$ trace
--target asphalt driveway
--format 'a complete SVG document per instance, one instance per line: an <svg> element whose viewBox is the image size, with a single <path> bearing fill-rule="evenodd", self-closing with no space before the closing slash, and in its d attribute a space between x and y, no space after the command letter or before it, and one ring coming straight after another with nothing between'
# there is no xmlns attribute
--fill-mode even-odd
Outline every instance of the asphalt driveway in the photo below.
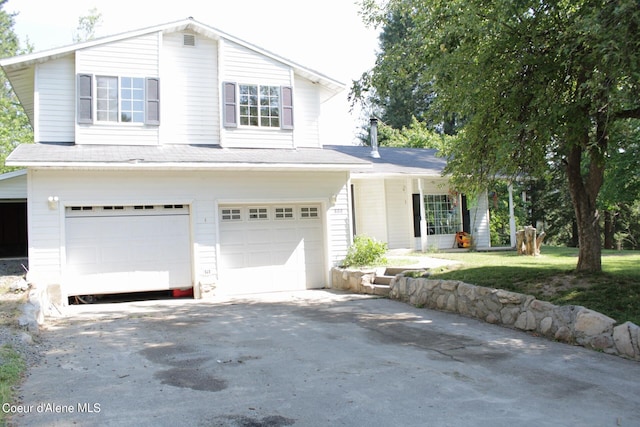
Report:
<svg viewBox="0 0 640 427"><path fill-rule="evenodd" d="M74 306L43 333L50 348L41 364L33 368L20 391L23 401L11 410L30 411L12 418L20 426L183 426L566 426L640 426L640 363L580 348L573 347L460 316L416 308L395 301L321 291L259 295L240 300L207 302L184 300Z"/></svg>

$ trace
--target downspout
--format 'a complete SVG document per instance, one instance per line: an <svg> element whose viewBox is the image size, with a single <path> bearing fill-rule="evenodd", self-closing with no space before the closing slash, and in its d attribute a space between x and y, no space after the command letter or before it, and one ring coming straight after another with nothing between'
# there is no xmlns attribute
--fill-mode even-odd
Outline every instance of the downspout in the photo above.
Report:
<svg viewBox="0 0 640 427"><path fill-rule="evenodd" d="M370 157L375 158L380 158L380 155L378 151L378 135L377 126L378 120L372 117L370 120L370 134L371 150Z"/></svg>

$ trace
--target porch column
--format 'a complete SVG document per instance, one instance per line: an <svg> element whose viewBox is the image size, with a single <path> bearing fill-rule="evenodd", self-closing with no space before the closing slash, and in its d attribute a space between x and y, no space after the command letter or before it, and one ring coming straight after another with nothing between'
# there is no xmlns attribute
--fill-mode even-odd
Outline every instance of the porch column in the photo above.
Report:
<svg viewBox="0 0 640 427"><path fill-rule="evenodd" d="M420 200L420 233L421 251L426 253L427 249L427 233L426 214L424 200L424 194L422 182L423 182L420 177L418 180L418 185Z"/></svg>
<svg viewBox="0 0 640 427"><path fill-rule="evenodd" d="M510 246L515 248L516 244L516 226L514 209L513 198L513 186L511 183L508 185L509 203L509 216L510 238Z"/></svg>

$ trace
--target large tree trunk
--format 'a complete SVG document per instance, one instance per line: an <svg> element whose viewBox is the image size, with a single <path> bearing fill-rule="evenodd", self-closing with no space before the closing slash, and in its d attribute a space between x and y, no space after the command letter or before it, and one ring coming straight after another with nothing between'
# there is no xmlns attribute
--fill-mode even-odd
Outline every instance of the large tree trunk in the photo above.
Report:
<svg viewBox="0 0 640 427"><path fill-rule="evenodd" d="M593 149L589 150L589 161L588 172L583 178L582 171L582 145L577 144L572 147L567 160L567 173L569 184L569 188L575 213L578 230L579 250L579 257L576 271L585 272L598 272L602 271L601 258L601 241L599 217L596 201L604 176L604 164L598 153Z"/></svg>

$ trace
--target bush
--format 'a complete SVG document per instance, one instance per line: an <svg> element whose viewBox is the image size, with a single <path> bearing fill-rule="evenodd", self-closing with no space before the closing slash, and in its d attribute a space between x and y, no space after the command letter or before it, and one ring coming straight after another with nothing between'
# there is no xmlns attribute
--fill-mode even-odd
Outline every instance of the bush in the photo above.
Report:
<svg viewBox="0 0 640 427"><path fill-rule="evenodd" d="M344 267L355 266L363 266L386 263L386 259L384 256L387 250L387 243L381 242L366 236L359 236L361 235L355 237L353 244L348 248L347 255L343 263Z"/></svg>

